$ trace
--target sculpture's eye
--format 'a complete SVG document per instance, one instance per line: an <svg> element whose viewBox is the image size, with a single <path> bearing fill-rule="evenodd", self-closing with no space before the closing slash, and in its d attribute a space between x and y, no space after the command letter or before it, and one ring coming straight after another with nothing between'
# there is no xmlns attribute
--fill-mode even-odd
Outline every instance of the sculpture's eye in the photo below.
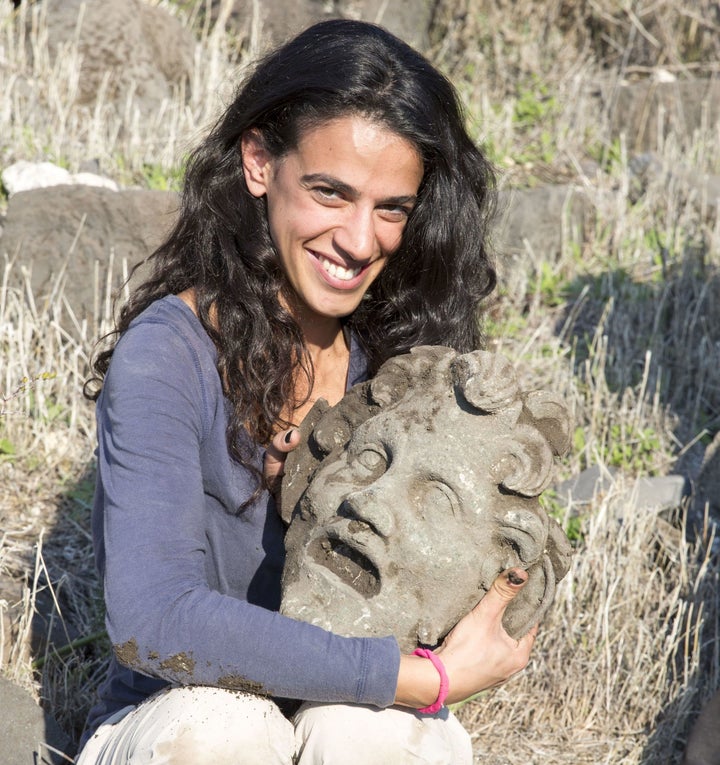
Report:
<svg viewBox="0 0 720 765"><path fill-rule="evenodd" d="M388 462L386 455L376 448L365 448L354 456L353 461L354 465L358 468L360 473L363 473L370 477L377 477L386 471Z"/></svg>
<svg viewBox="0 0 720 765"><path fill-rule="evenodd" d="M424 499L423 504L435 512L454 515L459 513L459 500L454 490L450 486L440 481L432 480L425 483L423 487Z"/></svg>

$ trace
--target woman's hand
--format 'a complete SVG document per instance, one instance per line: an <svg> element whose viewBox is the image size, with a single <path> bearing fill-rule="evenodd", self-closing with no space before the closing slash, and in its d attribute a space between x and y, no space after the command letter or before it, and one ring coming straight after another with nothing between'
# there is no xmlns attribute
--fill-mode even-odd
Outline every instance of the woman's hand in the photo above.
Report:
<svg viewBox="0 0 720 765"><path fill-rule="evenodd" d="M284 471L285 460L288 453L298 446L300 442L300 434L296 427L276 433L266 450L263 467L263 476L265 484L270 492L274 494L278 492Z"/></svg>
<svg viewBox="0 0 720 765"><path fill-rule="evenodd" d="M444 664L449 680L447 703L455 703L504 682L527 665L537 632L537 626L533 627L528 634L518 640L511 638L503 628L502 619L506 608L526 583L528 576L522 569L511 569L499 575L486 595L471 612L458 622L435 652ZM415 656L402 656L395 703L419 708L432 704L438 696L439 674L429 660Z"/></svg>

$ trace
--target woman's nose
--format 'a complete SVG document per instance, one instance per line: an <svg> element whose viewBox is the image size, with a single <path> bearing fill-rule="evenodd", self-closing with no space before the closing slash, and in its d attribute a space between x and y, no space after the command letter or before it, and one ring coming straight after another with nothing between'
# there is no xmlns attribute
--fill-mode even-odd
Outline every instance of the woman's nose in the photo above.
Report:
<svg viewBox="0 0 720 765"><path fill-rule="evenodd" d="M392 509L392 504L386 494L373 485L347 495L340 508L339 514L351 518L365 522L370 526L384 539L388 539L395 529L395 522Z"/></svg>
<svg viewBox="0 0 720 765"><path fill-rule="evenodd" d="M335 230L334 242L343 254L358 262L370 261L377 256L379 249L376 236L375 223L372 210L365 210L358 207L351 211L348 211L347 216L341 225Z"/></svg>

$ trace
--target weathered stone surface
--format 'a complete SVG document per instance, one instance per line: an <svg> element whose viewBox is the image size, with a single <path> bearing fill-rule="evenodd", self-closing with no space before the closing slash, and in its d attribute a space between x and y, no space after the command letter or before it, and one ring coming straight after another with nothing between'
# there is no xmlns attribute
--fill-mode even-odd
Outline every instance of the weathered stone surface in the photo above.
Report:
<svg viewBox="0 0 720 765"><path fill-rule="evenodd" d="M674 130L678 135L690 137L699 128L711 129L720 119L720 81L707 79L687 80L689 81L663 82L648 81L640 83L620 85L611 97L611 130L613 136L626 135L627 147L631 154L647 151L656 151L662 138Z"/></svg>
<svg viewBox="0 0 720 765"><path fill-rule="evenodd" d="M119 187L113 180L92 172L82 171L74 174L63 168L49 162L31 162L21 160L3 170L1 176L3 185L9 195L22 191L59 185L84 185L102 187L117 191Z"/></svg>
<svg viewBox="0 0 720 765"><path fill-rule="evenodd" d="M363 20L380 24L416 48L423 50L427 48L429 41L429 32L436 0L345 0L297 0L291 4L283 0L264 0L260 3L249 0L235 0L229 23L244 37L250 36L253 21L259 24L263 43L267 45L288 39L312 23L331 18L346 18ZM213 0L215 17L222 4L221 0ZM260 13L260 20L254 20L253 13Z"/></svg>
<svg viewBox="0 0 720 765"><path fill-rule="evenodd" d="M592 203L581 187L571 185L556 185L527 189L516 189L500 192L497 218L494 231L495 246L498 254L497 264L500 287L512 298L525 297L528 281L533 275L540 262L552 263L559 259L564 247L570 241L581 241L585 228L585 220L592 210Z"/></svg>
<svg viewBox="0 0 720 765"><path fill-rule="evenodd" d="M128 95L134 94L138 107L145 113L156 109L162 100L171 96L173 87L189 80L194 52L195 38L178 20L162 8L149 5L138 0L43 0L47 19L50 55L61 55L77 37L78 51L82 58L78 98L81 103L93 103L101 92L105 100L123 105ZM79 18L81 22L79 35L77 31Z"/></svg>
<svg viewBox="0 0 720 765"><path fill-rule="evenodd" d="M281 493L281 515L291 520L286 539L287 558L282 585L281 612L345 635L395 635L403 651L410 651L419 644L434 645L483 597L500 571L517 565L529 572L529 582L507 610L503 624L511 635L520 636L541 619L553 599L556 583L568 570L571 549L564 533L539 505L538 496L550 482L554 458L569 446L570 423L565 405L554 395L545 391L520 392L512 366L501 356L481 351L460 355L448 348L423 347L386 362L372 381L354 387L335 408L319 402L302 424L303 444L288 455Z"/></svg>
<svg viewBox="0 0 720 765"><path fill-rule="evenodd" d="M94 317L96 297L95 273L97 261L100 267L102 299L104 295L105 276L112 251L114 254L114 289L122 283L121 261L125 258L130 267L148 256L160 242L174 220L177 195L171 192L136 190L115 191L85 186L57 186L16 193L10 197L0 245L0 251L30 269L36 303L47 299L61 270L66 269L64 293L79 319Z"/></svg>
<svg viewBox="0 0 720 765"><path fill-rule="evenodd" d="M0 718L5 732L2 737L2 741L0 759L4 765L59 765L67 762L72 753L68 737L62 731L55 720L37 704L28 693L5 677L0 674ZM68 756L64 757L52 750L56 750Z"/></svg>
<svg viewBox="0 0 720 765"><path fill-rule="evenodd" d="M612 468L602 468L597 465L593 465L575 476L557 485L554 490L559 501L574 508L585 507L596 501L613 488L616 469Z"/></svg>

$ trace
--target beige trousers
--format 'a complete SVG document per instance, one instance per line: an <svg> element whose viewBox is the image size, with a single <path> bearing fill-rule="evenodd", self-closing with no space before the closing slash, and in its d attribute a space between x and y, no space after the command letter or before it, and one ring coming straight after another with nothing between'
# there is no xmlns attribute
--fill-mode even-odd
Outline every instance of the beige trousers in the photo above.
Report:
<svg viewBox="0 0 720 765"><path fill-rule="evenodd" d="M399 706L381 710L370 706L305 703L290 722L271 700L247 694L209 687L172 687L155 695L136 707L126 707L103 724L88 742L76 760L77 765L472 765L472 754L469 736L457 719L446 708L434 716L423 715Z"/></svg>

